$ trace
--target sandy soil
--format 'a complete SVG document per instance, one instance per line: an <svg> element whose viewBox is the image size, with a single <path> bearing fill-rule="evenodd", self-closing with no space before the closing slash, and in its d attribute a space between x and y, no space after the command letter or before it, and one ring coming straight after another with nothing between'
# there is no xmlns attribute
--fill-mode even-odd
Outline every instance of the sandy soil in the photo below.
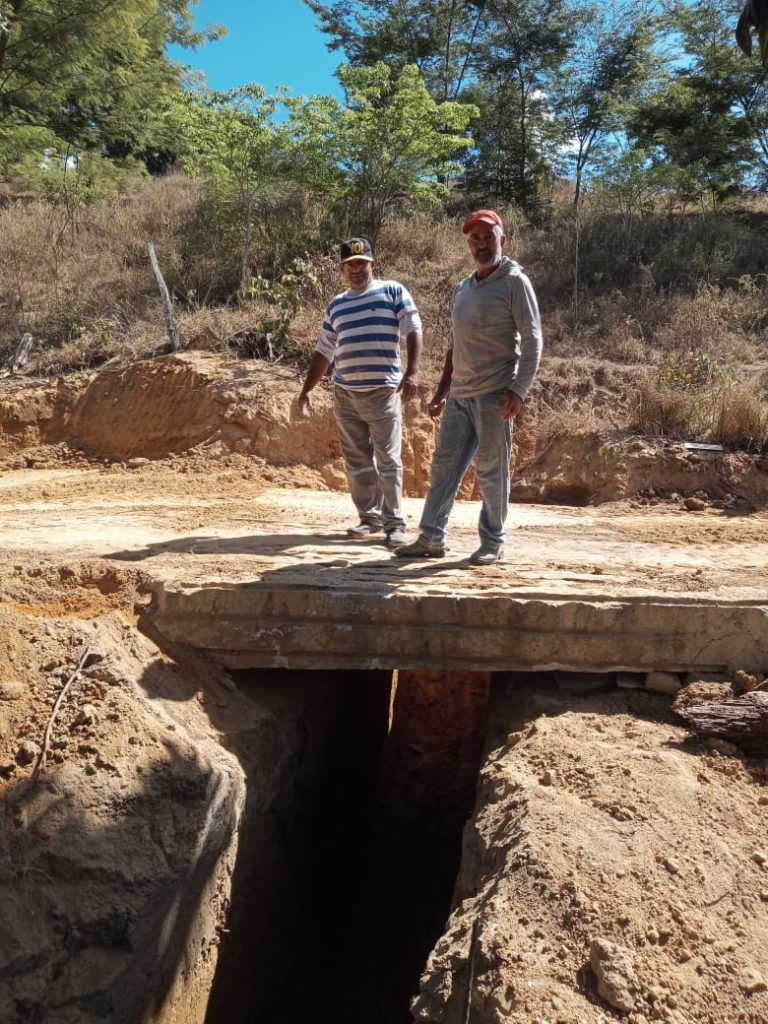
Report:
<svg viewBox="0 0 768 1024"><path fill-rule="evenodd" d="M327 401L310 425L297 421L289 404L296 381L286 369L253 374L201 358L180 359L10 391L3 398L0 433L0 878L5 883L0 928L0 1020L15 1024L202 1020L228 900L227 880L236 856L236 823L246 784L242 750L255 750L270 715L243 699L223 673L186 651L165 649L138 627L151 579L249 578L277 564L315 573L317 559L342 559L349 574L395 573L391 560L372 571L370 549L342 538L349 512ZM721 742L697 742L673 714L670 696L615 689L579 696L554 680L510 678L493 687L487 751L473 817L467 828L453 914L425 969L413 1019L448 1024L589 1024L620 1019L632 1024L766 1024L768 1020L768 763ZM606 456L592 438L534 456L521 474L517 497L601 501L613 486L614 502L596 507L514 506L511 526L530 556L480 576L468 574L464 557L473 547L476 506L457 511L453 541L460 553L425 584L414 572L399 585L454 588L539 582L545 572L560 586L613 574L628 586L730 595L765 592L768 538L765 464L749 456L699 456L638 441ZM406 433L410 522L418 517L433 433L421 410L414 410ZM97 655L74 684L55 724L46 773L31 786L54 701L86 648ZM297 546L274 540L277 509L283 537L315 516L315 536ZM197 872L201 835L215 870ZM182 884L189 898L178 906L162 897Z"/></svg>

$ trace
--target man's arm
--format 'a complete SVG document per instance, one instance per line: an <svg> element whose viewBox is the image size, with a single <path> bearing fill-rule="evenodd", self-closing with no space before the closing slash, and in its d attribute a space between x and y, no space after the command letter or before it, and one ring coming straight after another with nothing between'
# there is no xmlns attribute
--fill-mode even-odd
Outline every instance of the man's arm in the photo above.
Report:
<svg viewBox="0 0 768 1024"><path fill-rule="evenodd" d="M422 332L414 330L409 332L406 337L407 363L405 373L397 390L404 401L408 401L417 394L418 377L423 345L423 339Z"/></svg>
<svg viewBox="0 0 768 1024"><path fill-rule="evenodd" d="M514 282L511 304L514 321L521 338L521 354L513 383L505 392L498 403L503 420L512 420L519 414L539 366L543 346L541 322L536 296L530 281L525 275L520 275Z"/></svg>
<svg viewBox="0 0 768 1024"><path fill-rule="evenodd" d="M429 414L432 419L437 421L441 418L450 389L452 378L453 367L452 356L452 346L446 352L442 374L436 391L428 407Z"/></svg>
<svg viewBox="0 0 768 1024"><path fill-rule="evenodd" d="M301 392L298 399L298 404L301 414L306 417L310 416L311 412L311 406L309 394L327 371L331 364L331 360L318 351L315 351Z"/></svg>
<svg viewBox="0 0 768 1024"><path fill-rule="evenodd" d="M532 384L540 362L543 344L541 321L537 300L531 281L522 273L518 278L514 279L515 284L511 300L512 314L521 339L520 359L517 368L515 378L510 388L521 400L521 406Z"/></svg>

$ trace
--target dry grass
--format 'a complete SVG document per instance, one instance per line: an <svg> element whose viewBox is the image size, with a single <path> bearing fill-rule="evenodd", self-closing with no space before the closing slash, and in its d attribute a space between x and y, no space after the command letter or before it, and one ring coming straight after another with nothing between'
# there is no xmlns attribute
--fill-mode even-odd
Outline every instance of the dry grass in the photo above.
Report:
<svg viewBox="0 0 768 1024"><path fill-rule="evenodd" d="M508 249L534 280L543 314L547 356L526 414L541 444L556 432L591 429L605 425L676 437L707 438L754 449L765 448L768 386L768 209L753 200L750 205L720 213L627 217L604 206L583 205L578 222L568 202L553 207L545 225L531 228L514 208L502 211L508 226ZM51 373L156 351L166 343L165 328L145 244L153 239L176 306L183 344L253 354L251 326L271 310L237 300L243 231L237 217L225 215L205 186L173 176L141 184L134 193L94 206L71 209L25 198L0 208L0 361L11 356L25 330L37 338L35 370ZM305 290L282 357L304 367L311 355L325 302L343 285L335 262L339 234L348 230L343 213L323 198L288 189L261 199L251 269L268 277L283 271L297 255L306 258L320 291ZM380 275L401 280L414 295L425 323L424 377L435 381L441 369L450 329L449 304L454 285L472 269L460 227L465 211L457 208L454 216L420 214L385 225L376 247ZM697 382L695 391L669 368L695 353L723 373Z"/></svg>

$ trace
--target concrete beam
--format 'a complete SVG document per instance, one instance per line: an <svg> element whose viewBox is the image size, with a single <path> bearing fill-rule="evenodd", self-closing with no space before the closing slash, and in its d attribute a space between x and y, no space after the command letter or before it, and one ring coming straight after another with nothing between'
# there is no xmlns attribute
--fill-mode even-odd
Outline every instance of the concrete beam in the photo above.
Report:
<svg viewBox="0 0 768 1024"><path fill-rule="evenodd" d="M377 593L258 585L234 587L208 586L190 588L157 583L149 614L157 629L171 640L188 643L230 669L277 667L297 669L410 669L626 671L728 671L741 667L759 669L768 667L768 601L696 599L655 595L599 598L593 595L545 596L533 594L451 594Z"/></svg>

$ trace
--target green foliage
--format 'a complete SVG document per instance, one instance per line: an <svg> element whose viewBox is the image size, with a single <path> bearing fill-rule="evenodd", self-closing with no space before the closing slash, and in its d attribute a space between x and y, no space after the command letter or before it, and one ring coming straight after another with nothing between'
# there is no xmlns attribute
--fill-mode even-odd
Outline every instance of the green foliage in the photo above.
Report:
<svg viewBox="0 0 768 1024"><path fill-rule="evenodd" d="M286 172L287 150L286 132L272 120L280 97L268 97L264 89L253 83L228 92L209 90L186 92L174 98L169 112L184 142L180 155L184 167L191 176L204 178L217 233L227 228L241 252L239 283L242 288L247 278L260 202L279 187L278 182Z"/></svg>
<svg viewBox="0 0 768 1024"><path fill-rule="evenodd" d="M115 197L135 190L147 176L146 168L142 162L130 156L118 162L95 152L83 152L74 157L54 138L44 151L45 155L41 161L36 152L27 152L14 162L11 177L33 188L43 197L52 201L63 203L71 209L110 196Z"/></svg>
<svg viewBox="0 0 768 1024"><path fill-rule="evenodd" d="M745 60L734 44L732 17L718 0L698 0L694 4L676 0L667 11L665 25L682 58L672 65L657 88L628 118L627 126L630 136L652 155L653 163L672 165L680 170L677 183L680 201L691 203L708 197L717 204L753 177L756 165L766 175L765 147L768 112L766 105L766 73Z"/></svg>
<svg viewBox="0 0 768 1024"><path fill-rule="evenodd" d="M664 358L658 370L658 382L660 387L667 390L690 393L728 386L731 382L730 375L720 362L710 354L702 351L691 351L672 354Z"/></svg>
<svg viewBox="0 0 768 1024"><path fill-rule="evenodd" d="M224 92L212 90L188 91L175 95L170 103L169 118L175 123L175 130L184 140L178 152L184 168L193 178L201 175L229 182L244 195L250 194L264 182L275 176L280 165L280 137L273 120L279 97L269 97L260 85L248 84L233 90Z"/></svg>
<svg viewBox="0 0 768 1024"><path fill-rule="evenodd" d="M168 59L164 49L170 40L193 46L219 34L218 28L194 33L189 0L35 0L8 0L2 5L8 29L0 34L0 149L31 155L34 131L46 132L55 139L53 148L67 150L74 158L87 151L109 156L113 150L121 157L136 154L146 147L164 147L173 142L157 112L179 88L181 69Z"/></svg>
<svg viewBox="0 0 768 1024"><path fill-rule="evenodd" d="M548 93L552 78L567 54L577 29L570 0L496 0L492 3L464 0L337 0L331 3L304 0L319 18L321 29L332 37L331 48L343 49L353 65L373 66L382 60L391 68L417 67L427 87L435 100L464 100L480 107L480 120L473 126L474 146L464 149L467 188L490 199L515 199L531 208L543 182L551 173L555 147L562 139L561 128L553 122Z"/></svg>
<svg viewBox="0 0 768 1024"><path fill-rule="evenodd" d="M451 102L437 103L430 95L416 66L406 66L396 75L381 61L366 69L342 64L337 73L347 98L344 107L330 99L290 102L292 116L287 126L293 139L295 165L305 177L308 168L322 169L321 184L336 191L347 206L356 230L364 230L375 240L388 214L410 206L436 206L445 193L441 180L454 168L453 157L471 144L465 130L476 111L473 106Z"/></svg>
<svg viewBox="0 0 768 1024"><path fill-rule="evenodd" d="M252 278L249 285L239 293L240 300L247 302L261 302L276 308L276 315L256 320L252 332L248 332L248 343L252 353L273 360L280 358L284 352L289 338L289 329L292 321L309 296L320 291L320 282L307 260L295 259L288 270L272 281L259 275Z"/></svg>
<svg viewBox="0 0 768 1024"><path fill-rule="evenodd" d="M572 170L575 182L575 202L579 200L584 174L591 161L613 134L621 131L625 115L647 90L657 71L658 59L653 50L656 37L653 4L626 0L620 3L588 5L581 9L579 31L561 72L553 80L554 108L571 144L564 154L564 165Z"/></svg>
<svg viewBox="0 0 768 1024"><path fill-rule="evenodd" d="M409 64L417 67L432 95L439 101L458 100L473 66L475 45L489 16L486 4L464 0L364 0L324 3L319 0L304 0L318 18L321 30L332 37L330 48L343 50L352 65L369 67L381 61L397 71Z"/></svg>

